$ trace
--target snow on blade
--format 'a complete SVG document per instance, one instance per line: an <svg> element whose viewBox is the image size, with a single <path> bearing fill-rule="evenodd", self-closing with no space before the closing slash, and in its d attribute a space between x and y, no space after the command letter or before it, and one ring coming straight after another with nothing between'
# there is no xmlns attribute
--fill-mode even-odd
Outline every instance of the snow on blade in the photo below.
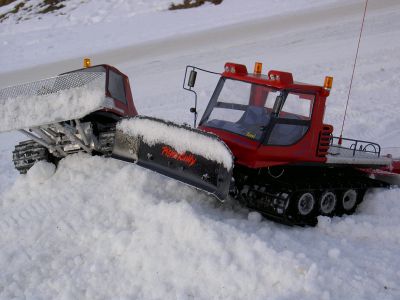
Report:
<svg viewBox="0 0 400 300"><path fill-rule="evenodd" d="M176 126L172 126L167 123L161 122L156 122L149 119L138 118L124 120L118 124L118 129L130 135L135 135L142 136L145 142L150 145L154 145L158 143L168 144L176 150L181 153L188 151L194 154L200 155L208 159L221 163L228 171L231 170L233 163L232 156L225 144L218 139L214 139L206 135L202 135L192 129L187 129Z"/></svg>
<svg viewBox="0 0 400 300"><path fill-rule="evenodd" d="M105 106L105 73L95 72L75 72L39 81L6 88L0 90L0 132L10 131L25 128L29 128L52 123L81 118L88 114Z"/></svg>

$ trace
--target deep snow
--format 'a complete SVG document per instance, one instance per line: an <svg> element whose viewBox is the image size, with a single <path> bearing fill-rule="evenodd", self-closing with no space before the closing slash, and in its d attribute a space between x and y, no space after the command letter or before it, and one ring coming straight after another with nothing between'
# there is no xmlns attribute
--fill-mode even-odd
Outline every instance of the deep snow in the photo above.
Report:
<svg viewBox="0 0 400 300"><path fill-rule="evenodd" d="M13 169L10 157L13 145L20 137L14 134L0 134L0 268L0 299L77 299L159 299L400 299L400 262L398 251L400 242L399 219L400 211L399 190L371 190L355 215L330 219L321 217L316 228L287 227L262 219L259 214L239 207L233 202L220 203L179 183L135 166L105 158L76 155L63 160L56 172L46 163L38 164L25 176L18 176ZM174 15L175 20L159 37L180 24L195 24L188 31L198 29L196 20L213 10L218 21L230 13L242 22L239 27L229 26L173 40L174 46L163 40L98 56L108 60L129 75L137 109L142 113L190 124L193 116L188 112L193 100L190 95L180 91L185 64L189 63L221 72L225 61L235 61L247 64L250 70L254 61L264 61L264 69L281 69L293 72L295 80L321 84L325 75L334 75L334 87L328 100L325 121L333 125L337 135L341 124L363 7L362 1L336 1L331 9L328 3L316 9L257 20L268 8L257 1L247 6L226 0L221 9L208 6ZM344 136L376 141L387 149L399 146L400 118L398 111L400 57L400 5L396 0L370 1ZM55 29L48 41L46 30L23 34L18 27L8 24L11 31L6 40L14 41L7 49L21 54L12 57L1 50L1 65L10 70L45 62L45 56L68 58L81 53L70 50L85 39L77 30L86 26L65 24L71 36L63 42L64 33ZM199 74L197 82L200 110L204 108L216 79ZM70 60L65 66L61 61L55 71L51 65L26 72L23 76L35 78L38 73L52 71L56 74L68 70ZM171 12L148 12L146 20L162 19ZM44 38L37 60L31 50L35 49L37 37ZM0 75L0 85L21 72ZM292 2L293 9L298 9L303 2ZM57 47L52 48L60 42L70 54ZM129 22L144 22L141 17L133 18ZM117 21L111 19L106 25L111 28ZM212 26L225 25L222 21L208 24ZM131 35L125 43L136 43ZM253 16L256 7L261 12ZM82 30L83 34L96 28Z"/></svg>
<svg viewBox="0 0 400 300"><path fill-rule="evenodd" d="M380 204L376 201L377 194L369 194L358 215L334 219L320 218L318 228L292 228L266 221L261 222L256 213L249 214L230 203L221 206L217 202L178 183L137 167L103 158L75 155L63 160L55 174L51 164L41 163L32 168L26 176L20 176L12 187L2 197L0 218L1 242L0 263L8 265L0 275L2 298L55 299L192 299L325 299L396 299L400 295L397 284L400 275L397 254L400 238L398 227L398 191L378 192Z"/></svg>

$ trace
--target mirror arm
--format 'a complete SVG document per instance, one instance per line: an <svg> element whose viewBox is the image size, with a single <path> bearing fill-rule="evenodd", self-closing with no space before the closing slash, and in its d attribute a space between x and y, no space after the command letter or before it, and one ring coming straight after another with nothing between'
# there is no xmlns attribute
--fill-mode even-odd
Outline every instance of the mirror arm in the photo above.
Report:
<svg viewBox="0 0 400 300"><path fill-rule="evenodd" d="M190 109L191 112L194 113L194 123L193 127L196 128L197 118L198 113L197 110L197 95L196 91L189 89L190 92L194 93L195 99L195 106Z"/></svg>
<svg viewBox="0 0 400 300"><path fill-rule="evenodd" d="M194 128L196 127L197 121L197 114L198 116L197 107L197 92L192 89L194 86L196 80L197 74L197 70L208 73L221 76L221 73L219 73L199 68L191 65L187 65L183 82L183 89L193 93L195 96L195 106L190 109L190 112L194 113ZM190 73L188 80L187 80L189 68L190 70L191 68Z"/></svg>
<svg viewBox="0 0 400 300"><path fill-rule="evenodd" d="M196 67L190 66L186 66L185 77L184 75L183 85L183 89L193 93L195 97L195 106L190 109L190 112L194 113L194 122L193 127L196 128L197 118L197 95L196 91L192 90L193 87L196 79L195 68ZM191 68L191 71L189 76L188 83L186 80L189 68ZM187 84L188 87L186 87L186 82Z"/></svg>

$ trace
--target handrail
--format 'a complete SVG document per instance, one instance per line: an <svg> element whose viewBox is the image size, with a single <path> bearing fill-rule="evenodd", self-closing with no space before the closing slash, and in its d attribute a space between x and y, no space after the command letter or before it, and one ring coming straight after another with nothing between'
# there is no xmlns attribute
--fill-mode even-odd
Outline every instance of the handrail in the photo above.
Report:
<svg viewBox="0 0 400 300"><path fill-rule="evenodd" d="M345 138L336 137L332 136L330 139L330 147L334 147L335 148L351 150L353 152L353 156L356 156L357 153L368 153L373 154L378 156L376 157L380 157L381 151L381 147L379 144L368 141L367 141ZM339 140L341 140L342 144L339 144ZM349 144L351 145L347 146L346 147L346 143ZM334 142L337 141L336 143Z"/></svg>

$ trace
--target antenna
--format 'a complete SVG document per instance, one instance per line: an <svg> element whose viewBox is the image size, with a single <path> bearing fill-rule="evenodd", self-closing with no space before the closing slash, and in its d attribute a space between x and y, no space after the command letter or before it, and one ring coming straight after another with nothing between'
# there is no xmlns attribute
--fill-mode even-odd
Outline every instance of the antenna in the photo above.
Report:
<svg viewBox="0 0 400 300"><path fill-rule="evenodd" d="M365 3L365 5L363 17L360 31L358 43L355 57L350 84L348 93L345 111L342 124L340 136L339 141L339 145L343 144L342 143L342 136L347 113L348 106L350 97L353 80L356 66L357 62L358 55L360 44L361 39L364 25L367 8L368 4L368 0L366 0Z"/></svg>

